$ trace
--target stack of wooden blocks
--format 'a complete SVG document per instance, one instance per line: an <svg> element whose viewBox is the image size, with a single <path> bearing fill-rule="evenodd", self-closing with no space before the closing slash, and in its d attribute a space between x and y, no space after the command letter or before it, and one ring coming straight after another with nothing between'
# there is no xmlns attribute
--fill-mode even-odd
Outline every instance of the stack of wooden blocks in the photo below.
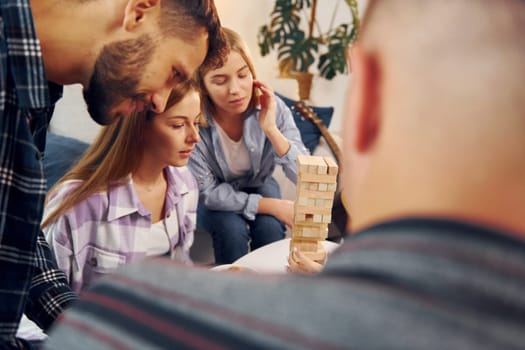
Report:
<svg viewBox="0 0 525 350"><path fill-rule="evenodd" d="M295 248L317 262L323 262L326 257L326 252L321 242L327 238L328 234L328 225L331 221L331 215L334 196L337 185L337 181L338 167L333 158L326 157L303 155L299 155L297 159L298 168L297 191L295 206L294 226L292 230L292 235L290 243L290 253Z"/></svg>

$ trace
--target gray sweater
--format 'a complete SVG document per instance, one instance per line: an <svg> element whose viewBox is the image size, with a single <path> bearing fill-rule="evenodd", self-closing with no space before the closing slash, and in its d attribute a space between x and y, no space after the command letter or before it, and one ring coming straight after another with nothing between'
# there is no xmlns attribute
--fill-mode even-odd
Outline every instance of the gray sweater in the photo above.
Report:
<svg viewBox="0 0 525 350"><path fill-rule="evenodd" d="M157 348L320 349L506 349L523 348L525 343L525 242L509 235L465 223L432 219L406 219L380 224L347 238L344 244L330 258L323 272L316 276L225 273L179 267L160 259L127 266L115 276L102 281L81 297L82 301L68 312L51 334L46 347L56 349L107 349L122 346L136 349Z"/></svg>

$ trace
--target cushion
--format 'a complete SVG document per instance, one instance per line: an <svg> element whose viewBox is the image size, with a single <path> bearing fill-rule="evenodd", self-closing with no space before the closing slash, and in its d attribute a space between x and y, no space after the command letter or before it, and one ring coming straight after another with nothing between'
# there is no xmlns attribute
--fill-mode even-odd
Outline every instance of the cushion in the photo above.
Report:
<svg viewBox="0 0 525 350"><path fill-rule="evenodd" d="M321 133L316 125L311 121L304 118L294 105L296 101L286 97L276 92L275 94L282 99L291 110L296 124L300 132L302 140L305 145L312 155L319 143L321 135ZM330 124L334 110L333 107L310 106L312 109L323 122L324 125L328 128Z"/></svg>
<svg viewBox="0 0 525 350"><path fill-rule="evenodd" d="M89 145L86 143L74 138L63 136L50 132L47 133L45 153L43 161L44 167L44 173L47 180L47 191L74 165L80 158Z"/></svg>

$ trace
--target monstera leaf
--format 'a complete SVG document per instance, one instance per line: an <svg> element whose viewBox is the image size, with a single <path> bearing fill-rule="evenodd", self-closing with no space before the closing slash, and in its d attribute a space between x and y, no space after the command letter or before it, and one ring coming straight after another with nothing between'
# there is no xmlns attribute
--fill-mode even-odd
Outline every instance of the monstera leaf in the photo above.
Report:
<svg viewBox="0 0 525 350"><path fill-rule="evenodd" d="M258 33L258 44L262 55L265 56L273 49L275 45L283 42L285 38L295 32L300 31L299 27L300 19L298 11L295 1L289 0L277 0L274 9L271 14L271 20L270 25L265 25L261 27Z"/></svg>
<svg viewBox="0 0 525 350"><path fill-rule="evenodd" d="M346 60L346 51L355 35L355 27L350 28L347 24L342 24L337 28L333 34L327 37L327 51L319 56L318 68L320 72L320 75L329 80L333 79L338 73L346 73L347 69Z"/></svg>
<svg viewBox="0 0 525 350"><path fill-rule="evenodd" d="M278 58L284 60L288 60L292 62L292 69L301 72L306 72L308 68L315 60L314 54L318 49L318 39L311 37L306 38L304 31L295 31L285 36L278 48Z"/></svg>
<svg viewBox="0 0 525 350"><path fill-rule="evenodd" d="M357 9L357 0L344 0L350 11L352 20L324 33L313 34L313 24L316 23L315 12L318 0L275 0L275 4L270 17L270 24L261 26L257 36L259 49L262 56L269 54L273 50L277 50L281 73L287 70L301 72L308 72L309 68L318 60L317 66L322 77L330 80L338 74L346 72L346 49L356 37L359 24ZM302 11L309 11L309 22L301 27L301 21L304 17ZM304 27L309 27L309 34L305 35ZM337 6L333 11L337 11Z"/></svg>

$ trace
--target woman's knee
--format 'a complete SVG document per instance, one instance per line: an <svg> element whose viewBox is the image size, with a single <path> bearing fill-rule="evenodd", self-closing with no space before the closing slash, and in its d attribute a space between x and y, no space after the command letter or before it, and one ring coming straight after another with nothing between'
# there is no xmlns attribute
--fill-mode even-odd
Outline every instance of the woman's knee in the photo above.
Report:
<svg viewBox="0 0 525 350"><path fill-rule="evenodd" d="M221 264L231 263L248 252L250 239L249 230L244 219L238 220L222 220L225 218L221 218L220 223L215 223L213 228L212 235L213 245L216 263Z"/></svg>
<svg viewBox="0 0 525 350"><path fill-rule="evenodd" d="M272 242L281 239L285 238L286 227L284 224L273 216L269 215L258 215L251 228L252 232L252 237L256 240L264 242Z"/></svg>

